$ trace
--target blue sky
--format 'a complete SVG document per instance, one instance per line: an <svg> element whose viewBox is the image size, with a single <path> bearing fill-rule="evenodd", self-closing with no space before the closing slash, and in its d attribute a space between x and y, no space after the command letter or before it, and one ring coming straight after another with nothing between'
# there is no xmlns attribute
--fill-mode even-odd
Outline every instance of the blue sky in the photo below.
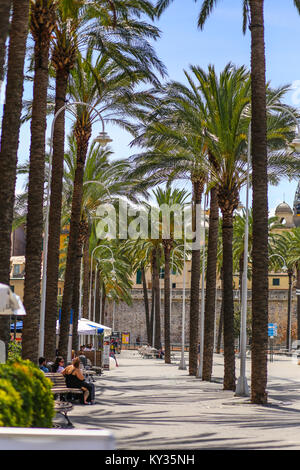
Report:
<svg viewBox="0 0 300 470"><path fill-rule="evenodd" d="M173 4L168 8L157 23L161 31L161 37L155 44L155 48L159 57L166 65L169 79L185 81L183 69L188 69L190 65L199 65L204 69L209 64L214 64L217 70L222 70L226 64L230 61L237 65L245 65L250 67L250 36L248 31L245 37L242 33L242 0L220 0L202 32L197 27L197 17L201 4L201 0L196 3L192 0L174 0ZM293 0L265 0L266 47L267 67L267 78L274 87L284 84L291 84L299 81L300 90L300 18L293 4ZM269 187L269 207L271 212L283 199L292 206L297 182L282 181L278 187ZM134 152L127 146L131 139L127 133L116 128L108 126L107 130L113 139L111 146L115 153L115 158L125 158ZM30 141L29 126L25 125L21 130L19 160L22 161L28 157ZM296 90L287 95L287 103L300 105L300 94ZM16 189L21 189L22 184L20 180ZM49 121L48 134L50 130Z"/></svg>

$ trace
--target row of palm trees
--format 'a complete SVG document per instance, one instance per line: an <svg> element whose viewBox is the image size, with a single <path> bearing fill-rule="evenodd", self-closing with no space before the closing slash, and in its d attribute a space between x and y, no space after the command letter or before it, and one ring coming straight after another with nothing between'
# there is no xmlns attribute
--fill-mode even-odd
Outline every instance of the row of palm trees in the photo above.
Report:
<svg viewBox="0 0 300 470"><path fill-rule="evenodd" d="M123 117L127 106L129 116L134 108L134 98L138 102L143 99L144 92L134 92L137 84L158 83L157 73L164 76L165 68L156 55L150 41L159 38L159 30L151 23L155 16L155 7L147 0L121 2L108 0L92 2L81 0L28 0L23 2L15 1L2 3L3 13L12 13L2 17L7 19L3 33L6 39L9 28L9 41L7 59L6 91L1 140L1 225L0 234L1 256L0 281L9 284L10 237L12 228L19 134L21 119L25 64L29 67L33 89L33 100L29 107L31 126L31 133L26 228L26 265L24 303L28 315L24 321L23 334L23 355L36 361L40 310L40 279L42 259L43 201L45 177L45 146L46 120L50 102L54 102L55 114L64 107L67 99L76 99L93 106L97 105L108 119L118 121L119 116ZM65 111L56 120L53 139L53 169L51 182L49 254L47 296L47 317L52 319L48 337L55 337L54 325L57 308L57 284L59 268L59 240L61 224L63 166L65 138ZM72 266L76 263L79 232L83 176L83 170L95 116L89 107L78 105L74 111L74 132L77 149L77 157L72 201L71 226L65 279L66 285L62 306L62 333L67 327L72 298L73 283ZM9 336L9 321L2 320L1 325L1 336L7 343ZM49 346L54 354L54 339ZM4 42L0 53L4 56ZM120 119L120 124L125 125L124 121Z"/></svg>
<svg viewBox="0 0 300 470"><path fill-rule="evenodd" d="M294 136L293 125L283 102L286 88L273 90L266 84L264 51L263 0L244 0L244 30L249 20L252 42L251 74L244 68L228 64L219 76L212 65L206 71L195 65L186 73L187 85L175 82L160 84L157 74L164 78L166 71L150 43L159 37L159 30L151 23L171 2L159 0L156 6L146 0L111 0L88 2L81 0L13 0L2 4L4 21L6 11L12 12L3 30L5 38L10 27L7 61L6 98L2 122L0 168L0 282L9 283L10 259L10 242L15 200L14 196L24 80L24 65L27 58L33 91L33 101L24 109L31 122L30 160L26 216L26 265L24 303L27 311L23 331L23 356L36 362L38 351L40 305L40 280L42 261L43 207L46 161L45 141L47 114L62 111L68 101L81 103L72 108L74 123L70 145L73 161L69 168L69 190L65 171L65 109L57 117L54 128L47 280L45 353L50 359L55 353L55 329L57 314L57 287L60 270L59 242L64 209L68 210L69 236L64 274L65 287L62 300L59 351L66 356L71 307L78 312L81 253L85 253L85 263L100 239L91 222L98 201L105 202L108 196L124 196L138 203L152 187L165 183L170 186L174 180L189 180L192 189L193 229L197 223L196 214L205 194L210 194L210 225L208 237L205 312L205 329L210 332L215 305L218 222L218 210L222 215L222 238L225 365L224 389L235 390L233 276L233 219L246 178L246 154L248 130L251 122L252 144L253 230L252 254L253 258L252 402L263 403L266 399L266 369L268 278L268 222L267 191L268 179L275 181L283 174L292 178L299 174L296 156L287 150L287 144ZM102 156L102 182L99 174L92 175L100 184L84 184L87 173L93 122L97 119L96 106L104 118L130 131L134 136L133 144L141 146L142 151L118 167ZM158 273L163 259L165 268L165 299L169 298L169 276L170 254L175 245L173 237L160 242L156 239L142 240L140 250L150 256L153 276L152 312L159 309ZM199 287L201 267L201 249L191 249L192 265L190 312L190 351L189 374L197 374L197 348L199 333ZM119 278L112 277L107 266L98 270L103 299L110 295L117 299L122 277L124 284L122 298L130 302L126 292L130 284L121 267ZM203 27L216 2L212 0L203 0L198 25ZM165 303L166 360L169 361L170 304L168 299ZM171 201L184 198L184 192L156 192L157 200ZM1 339L9 340L9 321L0 320ZM160 337L160 315L155 315L155 341L157 345ZM123 248L117 239L115 249L122 264ZM83 285L93 276L85 269ZM148 305L147 328L151 331L151 320ZM109 179L114 191L103 190ZM266 111L272 105L278 106L276 111ZM204 346L211 354L211 341ZM86 308L86 288L82 305ZM129 244L133 254L137 247ZM299 1L294 4L300 10Z"/></svg>

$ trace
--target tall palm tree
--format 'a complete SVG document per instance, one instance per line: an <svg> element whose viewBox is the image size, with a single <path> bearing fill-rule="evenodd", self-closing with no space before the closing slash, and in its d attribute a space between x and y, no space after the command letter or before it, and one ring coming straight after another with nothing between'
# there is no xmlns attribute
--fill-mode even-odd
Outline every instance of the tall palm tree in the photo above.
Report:
<svg viewBox="0 0 300 470"><path fill-rule="evenodd" d="M215 321L216 297L217 260L218 242L219 212L218 197L217 187L212 187L210 191L209 229L208 231L207 254L206 283L206 287L204 329L203 363L202 378L205 381L211 381L213 362L214 343Z"/></svg>
<svg viewBox="0 0 300 470"><path fill-rule="evenodd" d="M77 158L72 201L72 208L70 224L70 233L63 300L62 307L60 345L60 352L66 355L67 347L67 333L69 326L69 315L72 296L73 282L72 272L78 235L83 188L84 169L92 123L99 116L95 110L99 106L104 119L108 107L110 114L115 110L116 115L126 112L126 105L130 100L134 100L133 87L135 83L134 78L123 73L106 57L99 57L93 66L93 52L90 48L86 53L86 58L78 55L76 66L72 69L69 90L70 95L76 102L87 103L89 107L79 104L76 108L76 121L74 127L74 133L76 141ZM139 81L140 75L135 79Z"/></svg>
<svg viewBox="0 0 300 470"><path fill-rule="evenodd" d="M2 125L0 159L0 218L1 222L0 227L0 282L8 285L10 281L11 230L12 226L14 205L14 197L16 177L17 158L23 90L24 64L25 59L26 43L28 32L29 6L29 0L14 0L12 4L13 8L12 18L10 32L10 39L8 53L7 80L4 110ZM10 337L10 324L9 319L0 319L0 338L7 343Z"/></svg>
<svg viewBox="0 0 300 470"><path fill-rule="evenodd" d="M252 403L262 404L267 402L266 388L267 384L267 355L268 335L267 331L268 317L268 233L267 225L268 205L267 150L267 128L266 105L266 74L264 28L264 0L243 0L243 32L245 33L248 25L251 33L251 57L252 123L252 156L253 178L253 214L254 220L253 243L253 283L252 306L253 310L252 363L252 375L251 398ZM198 25L202 30L206 21L216 4L218 0L203 0L198 20ZM157 0L157 7L159 16L172 0ZM294 4L300 14L300 0L294 0Z"/></svg>
<svg viewBox="0 0 300 470"><path fill-rule="evenodd" d="M171 253L177 242L178 234L175 234L175 224L176 224L174 211L178 210L178 206L183 209L183 205L189 194L184 190L173 189L169 187L164 190L160 188L154 189L154 195L160 211L162 211L162 215L160 221L161 226L160 231L160 235L164 256L164 334L165 356L165 363L171 363L170 332L170 317L171 313L170 308L170 283ZM165 220L164 211L166 207L171 211L169 220ZM183 234L182 232L180 239L181 241L183 238Z"/></svg>
<svg viewBox="0 0 300 470"><path fill-rule="evenodd" d="M148 174L147 183L152 185L177 179L186 179L192 184L192 229L195 234L200 221L196 219L196 212L201 203L205 183L207 179L208 169L203 132L203 122L200 102L202 98L193 83L191 78L185 71L190 87L174 82L165 85L161 101L158 99L152 103L151 114L147 113L145 122L141 114L141 125L137 127L134 143L146 147L146 152L133 157L134 169L133 174L139 175ZM201 254L199 246L194 246L192 252L190 317L189 358L189 375L197 375L197 350L199 331L199 319L200 269L200 262Z"/></svg>
<svg viewBox="0 0 300 470"><path fill-rule="evenodd" d="M233 214L239 203L239 195L240 189L245 182L246 172L244 156L245 144L245 128L247 124L244 115L250 100L250 79L244 66L236 70L229 64L217 78L214 67L210 66L207 74L197 66L192 68L199 81L200 88L205 98L206 106L206 119L206 131L208 138L207 142L210 152L213 157L212 168L212 185L217 187L218 193L218 202L222 215L223 276L224 322L224 389L235 390L235 360L233 326L234 318L233 291L233 267L232 248L233 226Z"/></svg>
<svg viewBox="0 0 300 470"><path fill-rule="evenodd" d="M24 290L24 304L27 314L23 322L22 343L22 356L37 363L38 355L38 329L40 313L40 289L42 254L43 214L45 159L45 145L47 101L49 57L51 35L55 25L57 0L31 0L30 28L34 43L34 70L33 93L31 126L30 164L29 173L27 221L26 226L26 256Z"/></svg>
<svg viewBox="0 0 300 470"><path fill-rule="evenodd" d="M60 0L57 23L53 37L53 45L52 62L56 72L56 97L55 112L65 105L67 93L67 85L71 70L74 66L77 51L83 46L89 43L94 50L99 50L102 55L109 59L133 81L136 81L136 72L138 71L140 80L156 81L154 69L164 74L164 67L157 58L153 49L147 41L148 36L154 40L159 37L159 31L156 27L148 25L145 19L154 17L154 7L147 1L142 0L125 2L118 2L114 0L105 0L101 2L87 2L83 0L73 1ZM62 111L56 121L54 130L53 147L53 165L49 221L48 270L47 279L46 318L46 327L52 329L55 322L53 315L57 310L57 283L58 277L62 179L63 172L65 112ZM45 353L53 351L53 341L49 337L45 344ZM138 18L144 14L143 22Z"/></svg>
<svg viewBox="0 0 300 470"><path fill-rule="evenodd" d="M49 222L48 253L45 316L45 332L44 353L46 358L52 358L55 353L56 345L56 339L54 334L52 333L56 327L57 297L57 289L59 274L59 256L62 198L63 171L65 136L65 112L61 111L55 122L53 136L53 146ZM53 33L51 45L51 62L55 72L55 106L54 113L56 114L66 105L67 88L70 72L75 63L78 46L78 37L77 32L80 21L80 3L76 2L67 2L60 0L57 11L57 19Z"/></svg>

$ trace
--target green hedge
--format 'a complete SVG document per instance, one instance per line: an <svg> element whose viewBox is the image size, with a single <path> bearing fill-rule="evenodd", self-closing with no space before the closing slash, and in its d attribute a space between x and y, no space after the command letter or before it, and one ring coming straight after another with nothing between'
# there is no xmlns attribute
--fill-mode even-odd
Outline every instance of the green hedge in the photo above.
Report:
<svg viewBox="0 0 300 470"><path fill-rule="evenodd" d="M53 395L51 391L51 382L44 375L37 366L28 360L26 361L18 359L19 360L9 361L5 364L0 364L0 426L7 426L24 427L47 428L52 427L52 421L54 414L54 402Z"/></svg>

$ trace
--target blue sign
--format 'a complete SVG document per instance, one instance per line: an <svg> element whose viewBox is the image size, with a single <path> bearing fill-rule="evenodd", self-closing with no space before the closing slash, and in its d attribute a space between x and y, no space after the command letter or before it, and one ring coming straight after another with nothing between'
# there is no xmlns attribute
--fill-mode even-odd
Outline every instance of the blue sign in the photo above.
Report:
<svg viewBox="0 0 300 470"><path fill-rule="evenodd" d="M269 323L268 326L268 336L271 337L277 336L277 324L275 323Z"/></svg>

